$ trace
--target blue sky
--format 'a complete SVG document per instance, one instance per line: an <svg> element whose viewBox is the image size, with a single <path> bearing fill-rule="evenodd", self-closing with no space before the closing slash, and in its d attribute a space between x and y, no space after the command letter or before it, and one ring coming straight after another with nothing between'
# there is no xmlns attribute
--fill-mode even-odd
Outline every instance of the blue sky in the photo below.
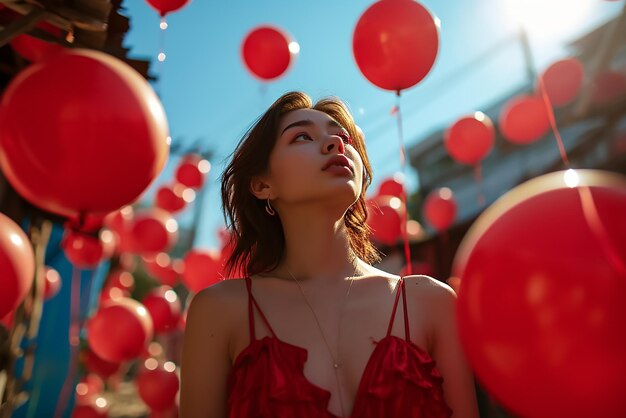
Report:
<svg viewBox="0 0 626 418"><path fill-rule="evenodd" d="M161 43L158 14L145 2L140 0L125 0L124 5L131 24L125 43L131 57L153 60L152 71L161 78L154 86L164 104L174 144L184 149L199 145L203 151L211 150L214 154L203 200L195 202L202 214L195 246L217 247L216 230L223 224L218 180L228 156L251 123L282 93L292 90L304 90L315 100L328 95L336 95L346 101L366 136L368 152L374 171L373 191L381 180L400 170L398 131L395 118L389 113L396 100L394 94L371 85L358 70L352 54L352 33L361 14L372 4L372 0L333 0L299 1L295 0L231 1L192 0L186 7L167 16L168 26L163 43L167 59L161 64L156 59ZM536 67L540 71L555 60L567 56L566 43L618 14L624 1L579 0L430 0L421 2L441 21L439 54L431 72L421 83L403 92L401 100L405 145L409 147L434 130L447 126L463 115L486 107L493 101L508 94L527 81L521 48L515 37L521 21L528 30L531 48ZM300 44L300 52L286 74L262 88L261 83L250 75L241 58L241 44L248 31L262 24L279 26ZM172 156L167 166L144 197L149 200L155 187L171 180L178 157ZM415 173L408 169L407 188L413 192L418 183ZM191 222L191 207L178 217L180 224Z"/></svg>

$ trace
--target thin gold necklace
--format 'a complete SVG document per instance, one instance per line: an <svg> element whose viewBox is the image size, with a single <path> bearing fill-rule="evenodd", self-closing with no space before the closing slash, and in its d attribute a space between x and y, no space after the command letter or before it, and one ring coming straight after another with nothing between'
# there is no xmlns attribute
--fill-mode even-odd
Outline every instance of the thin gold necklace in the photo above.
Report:
<svg viewBox="0 0 626 418"><path fill-rule="evenodd" d="M313 315L328 351L333 361L333 369L337 383L338 394L341 408L342 418L345 414L343 403L341 387L338 374L338 370L341 366L340 357L340 341L341 323L347 299L354 280L354 276L350 276L350 283L347 291L344 297L340 313L337 336L337 359L333 355L316 314L309 302L304 292L300 283L286 266L285 267L288 273L297 284L308 307Z"/></svg>

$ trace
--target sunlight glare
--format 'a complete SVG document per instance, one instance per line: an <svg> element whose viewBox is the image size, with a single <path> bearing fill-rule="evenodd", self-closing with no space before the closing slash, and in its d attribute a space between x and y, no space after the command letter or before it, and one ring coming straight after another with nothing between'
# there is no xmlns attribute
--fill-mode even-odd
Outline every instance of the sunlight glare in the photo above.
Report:
<svg viewBox="0 0 626 418"><path fill-rule="evenodd" d="M509 5L508 10L513 19L516 19L532 36L545 37L552 37L556 35L564 36L581 25L590 12L593 5L592 0L509 0Z"/></svg>

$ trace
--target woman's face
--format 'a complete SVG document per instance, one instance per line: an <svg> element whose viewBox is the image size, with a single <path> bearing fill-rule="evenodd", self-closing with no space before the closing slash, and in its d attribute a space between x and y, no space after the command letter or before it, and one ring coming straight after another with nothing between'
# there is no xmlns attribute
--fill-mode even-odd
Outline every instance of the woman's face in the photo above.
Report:
<svg viewBox="0 0 626 418"><path fill-rule="evenodd" d="M361 194L363 179L363 161L352 144L353 140L346 129L326 113L312 109L299 109L285 114L279 124L278 137L270 156L268 178L272 186L271 199L277 198L293 204L324 200L344 205L346 209L354 203Z"/></svg>

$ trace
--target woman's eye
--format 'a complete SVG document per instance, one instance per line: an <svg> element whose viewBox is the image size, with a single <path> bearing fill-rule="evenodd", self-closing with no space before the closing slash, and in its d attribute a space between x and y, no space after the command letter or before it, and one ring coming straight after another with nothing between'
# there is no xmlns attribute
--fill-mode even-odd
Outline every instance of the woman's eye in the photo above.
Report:
<svg viewBox="0 0 626 418"><path fill-rule="evenodd" d="M308 134L304 133L300 133L294 137L294 141L298 140L298 139L302 138L306 140L312 140L312 139Z"/></svg>
<svg viewBox="0 0 626 418"><path fill-rule="evenodd" d="M346 132L341 132L337 135L341 137L344 143L349 144L353 144L353 141L351 136Z"/></svg>

